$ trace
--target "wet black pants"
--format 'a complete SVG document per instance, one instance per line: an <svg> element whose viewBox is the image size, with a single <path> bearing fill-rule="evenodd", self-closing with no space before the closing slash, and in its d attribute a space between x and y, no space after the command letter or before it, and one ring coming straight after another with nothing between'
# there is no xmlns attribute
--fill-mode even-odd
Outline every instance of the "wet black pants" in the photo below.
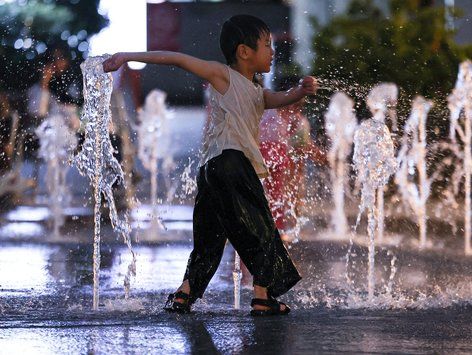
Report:
<svg viewBox="0 0 472 355"><path fill-rule="evenodd" d="M184 278L189 280L192 302L201 297L217 269L222 257L226 241L230 241L253 277L253 284L267 288L270 294L275 297L285 293L301 279L284 246L274 222L262 185L252 165L242 152L235 150L224 150L222 154L212 159L201 167L197 178L198 192L196 197L193 218L194 249L191 253Z"/></svg>

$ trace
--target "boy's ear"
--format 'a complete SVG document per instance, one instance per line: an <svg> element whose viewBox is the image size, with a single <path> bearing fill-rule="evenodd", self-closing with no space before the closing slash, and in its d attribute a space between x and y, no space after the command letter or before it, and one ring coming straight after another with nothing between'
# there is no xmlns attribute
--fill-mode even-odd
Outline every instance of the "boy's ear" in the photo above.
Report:
<svg viewBox="0 0 472 355"><path fill-rule="evenodd" d="M243 44L239 44L236 50L236 55L242 59L247 59L249 55L249 47Z"/></svg>

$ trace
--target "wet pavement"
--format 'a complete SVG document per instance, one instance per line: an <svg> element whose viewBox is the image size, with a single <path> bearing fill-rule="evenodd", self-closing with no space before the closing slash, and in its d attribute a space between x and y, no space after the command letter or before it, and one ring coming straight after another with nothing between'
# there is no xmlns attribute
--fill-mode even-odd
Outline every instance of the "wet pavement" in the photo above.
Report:
<svg viewBox="0 0 472 355"><path fill-rule="evenodd" d="M250 353L265 354L284 353L288 354L307 353L375 353L379 352L394 353L470 353L470 309L453 309L433 311L353 311L314 309L308 311L295 311L288 317L276 317L269 319L251 319L244 312L226 311L206 311L184 316L170 315L158 311L148 314L115 312L99 315L92 315L85 312L80 316L72 316L65 321L37 320L33 323L2 328L0 334L1 349L6 353L43 353L47 354L62 353L153 353L157 354L182 353Z"/></svg>
<svg viewBox="0 0 472 355"><path fill-rule="evenodd" d="M376 295L373 301L367 301L367 249L360 239L352 247L348 267L345 262L349 244L346 240L331 241L322 233L305 233L305 239L291 245L289 249L304 279L291 291L281 298L293 308L291 315L259 319L250 318L251 276L243 269L242 310L233 310L232 272L234 252L228 244L220 267L203 299L196 302L191 315L166 314L162 309L165 299L180 283L191 248L189 228L164 230L135 244L138 261L136 278L132 279L130 299L124 300L123 280L131 256L104 221L100 283L100 310L92 312L92 250L90 221L80 224L87 215L86 211L78 221L69 217L63 238L52 238L43 219L45 210L32 210L19 212L14 210L3 216L2 229L4 233L0 238L0 353L76 354L91 353L258 353L397 353L472 353L472 262L459 251L438 248L420 252L411 247L385 246L378 249L376 271ZM167 222L189 223L192 208L181 206L165 209ZM132 213L135 222L146 222L146 209ZM23 223L34 223L38 230L19 227ZM8 229L22 232L23 236L10 236ZM135 232L135 237L144 235L145 227Z"/></svg>

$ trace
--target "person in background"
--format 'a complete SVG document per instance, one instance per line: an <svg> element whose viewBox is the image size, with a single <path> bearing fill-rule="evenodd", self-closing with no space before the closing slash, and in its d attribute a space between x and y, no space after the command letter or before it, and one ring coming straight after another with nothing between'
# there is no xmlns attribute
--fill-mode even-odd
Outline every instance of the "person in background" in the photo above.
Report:
<svg viewBox="0 0 472 355"><path fill-rule="evenodd" d="M289 154L289 124L287 120L282 117L276 109L265 110L260 123L259 135L260 145L260 150L269 171L269 175L264 179L263 184L268 200L271 212L283 240L287 239L287 232L294 227L295 223L293 216L289 213L288 186L288 182L290 177L288 172L291 165Z"/></svg>
<svg viewBox="0 0 472 355"><path fill-rule="evenodd" d="M264 181L264 185L274 219L284 241L290 241L295 238L291 231L296 226L297 220L303 212L304 200L306 193L306 166L308 159L317 164L327 164L326 154L317 145L311 137L311 126L303 111L305 100L301 99L293 104L273 110L267 110L262 117L259 136L260 142L260 149L269 170L269 175ZM298 77L286 77L281 82L278 89L282 91L298 83Z"/></svg>
<svg viewBox="0 0 472 355"><path fill-rule="evenodd" d="M69 81L71 65L70 59L65 49L61 47L54 47L45 52L43 61L44 65L41 70L41 76L39 81L29 88L28 93L28 107L29 121L25 126L35 128L48 116L58 114L64 117L65 123L70 129L77 130L80 125L80 120L78 114L78 106L81 94L76 84Z"/></svg>

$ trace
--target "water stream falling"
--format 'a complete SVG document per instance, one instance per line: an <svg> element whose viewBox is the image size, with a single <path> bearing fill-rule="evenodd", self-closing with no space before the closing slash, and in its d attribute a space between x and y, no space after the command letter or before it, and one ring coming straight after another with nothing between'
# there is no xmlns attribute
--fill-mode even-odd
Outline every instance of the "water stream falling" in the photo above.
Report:
<svg viewBox="0 0 472 355"><path fill-rule="evenodd" d="M53 231L53 235L55 238L59 237L59 229L65 222L63 211L70 202L70 196L66 184L66 177L68 169L67 162L71 154L77 145L77 139L74 132L68 126L66 122L66 117L59 114L55 114L48 117L35 131L40 141L39 156L45 160L47 164L47 170L45 178L48 194L48 205L52 213Z"/></svg>
<svg viewBox="0 0 472 355"><path fill-rule="evenodd" d="M368 219L369 255L368 284L368 296L370 301L373 299L375 287L375 277L374 273L375 259L375 241L376 231L379 225L379 215L377 210L376 199L379 190L382 190L387 183L391 175L395 172L397 165L394 155L394 147L389 130L382 120L378 120L375 115L371 119L364 121L356 132L354 138L354 165L357 172L357 178L361 185L361 203L356 225L359 223L362 213L367 209Z"/></svg>
<svg viewBox="0 0 472 355"><path fill-rule="evenodd" d="M395 176L396 183L398 184L403 200L412 210L416 216L418 222L420 235L419 244L419 248L425 248L427 241L427 217L426 204L430 195L431 185L434 175L428 178L426 159L426 123L428 113L432 106L432 102L421 96L417 96L414 100L412 106L412 110L409 117L404 126L404 133L400 150L397 158L399 166ZM418 184L414 180L416 173L418 177Z"/></svg>
<svg viewBox="0 0 472 355"><path fill-rule="evenodd" d="M465 202L464 211L464 246L466 255L472 255L471 232L471 186L472 164L472 65L472 61L468 60L460 63L458 77L453 91L448 98L448 106L450 110L450 136L451 140L456 146L457 150L461 150L458 146L456 138L457 133L461 141L463 148L460 152L460 156L463 160L460 178L464 177Z"/></svg>
<svg viewBox="0 0 472 355"><path fill-rule="evenodd" d="M397 102L398 93L398 89L396 85L392 83L382 83L373 87L370 91L367 97L366 102L367 105L372 114L373 119L384 124L386 123L386 118L388 117L392 123L392 130L397 131L397 119L396 112L394 108ZM384 192L382 187L377 190L377 196L376 200L377 206L376 210L377 216L377 235L376 237L379 243L383 242L384 230Z"/></svg>
<svg viewBox="0 0 472 355"><path fill-rule="evenodd" d="M335 207L332 212L331 219L331 224L336 237L345 237L348 232L348 225L346 215L344 209L344 198L348 175L347 158L351 152L354 133L357 127L357 120L354 111L354 101L345 94L341 92L337 92L332 96L328 110L325 116L325 121L326 131L331 141L331 145L328 156L331 169L332 193Z"/></svg>
<svg viewBox="0 0 472 355"><path fill-rule="evenodd" d="M240 309L240 302L241 286L241 282L242 276L240 258L239 254L235 251L235 258L233 274L234 290L234 308L236 309Z"/></svg>
<svg viewBox="0 0 472 355"><path fill-rule="evenodd" d="M109 135L109 128L111 121L110 101L112 89L112 76L108 73L104 73L102 63L110 56L105 55L96 57L89 57L81 65L84 84L84 103L81 121L85 129L85 139L80 152L73 161L81 174L88 177L93 185L95 205L94 210L94 218L95 222L94 233L93 270L93 310L98 310L99 302L100 243L101 200L103 195L108 204L110 217L113 228L117 233L121 234L132 256L132 260L128 267L128 271L124 279L125 297L129 297L130 283L130 276L135 275L136 265L136 258L131 246L130 229L127 212L120 218L116 209L112 188L115 183L124 183L123 172L119 163L113 155L113 149Z"/></svg>

